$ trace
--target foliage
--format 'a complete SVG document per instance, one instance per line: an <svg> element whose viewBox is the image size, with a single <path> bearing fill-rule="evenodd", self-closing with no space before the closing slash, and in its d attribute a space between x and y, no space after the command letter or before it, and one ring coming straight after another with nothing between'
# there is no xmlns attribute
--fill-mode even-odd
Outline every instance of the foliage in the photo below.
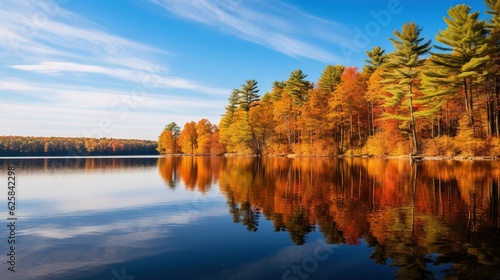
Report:
<svg viewBox="0 0 500 280"><path fill-rule="evenodd" d="M198 146L198 136L196 128L196 123L193 121L186 123L179 137L179 144L183 153L190 154L195 154L197 150Z"/></svg>
<svg viewBox="0 0 500 280"><path fill-rule="evenodd" d="M343 65L337 65L333 66L329 64L325 68L322 73L318 82L318 84L320 89L329 93L333 92L338 84L340 83L340 78L345 68Z"/></svg>
<svg viewBox="0 0 500 280"><path fill-rule="evenodd" d="M0 136L0 156L85 156L108 155L155 155L159 153L155 150L158 145L156 141L128 139L100 138L101 139L91 138L48 137Z"/></svg>
<svg viewBox="0 0 500 280"><path fill-rule="evenodd" d="M425 140L423 144L424 148L423 149L423 154L429 156L444 156L449 157L456 156L461 152L455 144L455 140L451 137L445 135L437 138Z"/></svg>
<svg viewBox="0 0 500 280"><path fill-rule="evenodd" d="M490 58L487 54L486 33L486 23L479 19L479 12L471 13L471 7L464 4L459 4L449 9L448 16L443 19L447 24L447 28L439 32L436 37L437 41L445 45L447 47L434 46L443 53L433 53L429 61L436 66L426 72L424 81L428 92L432 96L439 96L462 93L466 112L468 117L468 125L472 127L474 124L474 109L473 90L483 83L487 72L484 67Z"/></svg>
<svg viewBox="0 0 500 280"><path fill-rule="evenodd" d="M363 73L364 73L370 76L386 62L387 56L387 55L383 54L386 52L379 46L375 46L377 47L373 47L371 51L366 51L366 54L368 58L369 59L364 61L367 63L363 69Z"/></svg>
<svg viewBox="0 0 500 280"><path fill-rule="evenodd" d="M172 123L167 124L165 128L159 137L157 151L161 154L174 154L180 152L178 143L178 139L180 135L180 127L174 122L170 122Z"/></svg>
<svg viewBox="0 0 500 280"><path fill-rule="evenodd" d="M446 27L437 34L436 39L441 44L432 50L431 41L421 37L422 29L414 22L405 23L400 30L395 30L391 39L394 48L388 52L377 45L366 52L366 63L361 72L355 67L326 64L317 82L307 81L307 74L298 68L291 72L287 80L273 82L271 90L260 97L257 80L248 80L229 94L228 103L218 126L209 127L206 123L188 124L177 139L178 146L183 153L213 154L228 153L262 155L350 155L369 154L379 156L416 154L455 156L484 155L498 152L497 144L500 131L500 3L495 0L485 0L491 18L488 22L481 20L479 12L473 12L469 6L462 4L450 8L444 20ZM173 148L177 138L165 129L160 136L158 150L163 153L180 150Z"/></svg>
<svg viewBox="0 0 500 280"><path fill-rule="evenodd" d="M425 39L420 37L421 30L415 22L411 22L403 25L402 31L394 31L395 38L389 38L394 46L395 50L388 55L387 61L384 65L385 70L382 76L385 78L384 83L384 90L391 94L385 100L385 106L388 107L402 108L407 107L409 111L403 110L396 110L395 114L385 113L386 117L406 122L409 127L413 144L413 152L418 153L419 148L416 130L416 117L414 103L417 99L417 93L420 77L421 67L425 64L425 59L421 57L426 54L430 49L430 40L424 43L421 42Z"/></svg>

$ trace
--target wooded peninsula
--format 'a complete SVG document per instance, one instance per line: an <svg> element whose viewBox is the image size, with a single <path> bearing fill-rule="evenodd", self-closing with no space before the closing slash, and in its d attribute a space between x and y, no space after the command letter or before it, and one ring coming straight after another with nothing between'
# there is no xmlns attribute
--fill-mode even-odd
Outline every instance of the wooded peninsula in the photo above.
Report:
<svg viewBox="0 0 500 280"><path fill-rule="evenodd" d="M367 51L366 65L362 69L341 65L327 65L316 82L307 80L307 75L300 70L293 70L287 81L275 81L271 90L260 97L257 80L249 80L231 92L225 112L217 126L205 119L186 123L182 129L174 122L168 124L159 136L158 151L162 154L218 154L227 153L261 155L358 155L389 156L393 155L468 156L500 155L500 1L486 0L486 13L490 16L488 20L481 20L479 11L472 11L470 6L462 4L450 8L444 18L447 28L439 31L436 36L437 46L421 35L422 28L414 22L406 23L389 38L393 45L393 50L388 53L378 45Z"/></svg>

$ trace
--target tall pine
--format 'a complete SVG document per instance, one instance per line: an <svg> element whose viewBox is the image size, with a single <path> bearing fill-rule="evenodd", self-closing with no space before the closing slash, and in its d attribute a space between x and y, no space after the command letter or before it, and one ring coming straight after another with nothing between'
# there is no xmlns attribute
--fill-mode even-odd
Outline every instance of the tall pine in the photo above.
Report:
<svg viewBox="0 0 500 280"><path fill-rule="evenodd" d="M489 132L497 137L500 137L500 1L496 0L485 0L485 3L489 9L485 12L491 15L491 19L488 24L489 34L487 38L488 50L490 60L487 66L489 73L489 82L487 111Z"/></svg>
<svg viewBox="0 0 500 280"><path fill-rule="evenodd" d="M384 54L385 52L386 51L379 46L376 46L371 49L371 51L366 51L366 54L368 58L368 59L364 61L367 63L363 68L362 72L370 76L380 67L384 64L387 58L388 57Z"/></svg>
<svg viewBox="0 0 500 280"><path fill-rule="evenodd" d="M259 141L257 141L257 137L249 117L249 113L250 109L258 105L259 105L260 96L258 93L259 91L258 86L258 82L254 80L247 80L246 83L241 85L243 87L239 90L240 98L240 107L244 112L244 119L243 121L247 122L250 129L251 138L252 138L251 142L252 148L255 154L260 155L261 153L261 149Z"/></svg>
<svg viewBox="0 0 500 280"><path fill-rule="evenodd" d="M422 56L428 53L430 49L431 39L423 44L424 38L419 37L422 30L414 21L403 25L401 31L394 31L395 38L390 38L395 50L388 55L387 61L383 67L384 69L383 78L384 89L392 95L385 100L385 106L395 107L396 106L406 106L409 110L408 115L404 116L393 114L387 114L386 117L405 121L409 121L409 125L413 147L413 153L418 153L419 148L416 130L416 123L414 101L418 87L421 73L425 60Z"/></svg>
<svg viewBox="0 0 500 280"><path fill-rule="evenodd" d="M483 83L487 74L485 66L489 59L489 57L486 53L488 47L486 43L486 23L479 19L479 12L471 13L471 8L463 3L452 7L448 11L448 17L443 18L447 24L447 28L439 32L436 36L436 40L445 46L435 46L441 53L432 53L430 59L433 65L431 69L425 72L424 86L429 95L433 96L456 95L462 92L465 111L468 119L469 127L474 127L474 92L478 85Z"/></svg>

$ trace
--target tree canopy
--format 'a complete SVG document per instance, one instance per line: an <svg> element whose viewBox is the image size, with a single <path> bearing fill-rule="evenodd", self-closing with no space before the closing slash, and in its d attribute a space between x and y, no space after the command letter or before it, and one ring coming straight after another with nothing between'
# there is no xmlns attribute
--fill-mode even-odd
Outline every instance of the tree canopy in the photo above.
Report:
<svg viewBox="0 0 500 280"><path fill-rule="evenodd" d="M385 50L377 45L366 51L366 62L361 71L352 66L327 64L320 73L318 81L310 81L301 69L291 71L287 80L273 82L270 92L259 95L258 81L250 79L230 92L227 105L218 126L187 124L179 137L179 145L183 153L202 153L211 152L262 155L404 155L421 153L429 155L500 155L500 82L500 3L495 0L486 0L487 13L492 17L486 21L468 5L460 4L450 8L444 20L446 27L438 32L435 39L438 45L431 45L432 40L421 36L422 28L412 21L404 24L389 39L393 46L392 50ZM175 136L162 136L165 143Z"/></svg>

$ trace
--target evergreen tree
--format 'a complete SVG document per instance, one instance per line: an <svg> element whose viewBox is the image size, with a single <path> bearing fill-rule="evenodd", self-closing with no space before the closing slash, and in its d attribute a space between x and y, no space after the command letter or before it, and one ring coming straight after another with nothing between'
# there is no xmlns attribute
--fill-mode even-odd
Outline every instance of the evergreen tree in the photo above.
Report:
<svg viewBox="0 0 500 280"><path fill-rule="evenodd" d="M368 64L363 67L363 68L362 72L368 75L369 76L371 76L374 71L375 71L384 64L387 58L387 57L384 53L386 52L379 46L375 46L377 47L373 47L371 51L366 51L366 54L368 58L369 59L364 61Z"/></svg>
<svg viewBox="0 0 500 280"><path fill-rule="evenodd" d="M488 51L490 58L487 68L489 72L489 82L490 86L488 92L488 99L487 110L488 122L490 133L495 135L496 137L500 137L500 1L496 0L484 0L488 8L486 13L491 15L491 19L488 24L489 36L487 37Z"/></svg>
<svg viewBox="0 0 500 280"><path fill-rule="evenodd" d="M372 80L372 75L385 63L387 59L387 55L383 54L386 52L379 46L375 46L377 47L373 47L371 51L365 51L368 59L364 61L368 64L363 67L362 73L366 74L368 80L374 81L374 83L379 84L376 80L379 77L375 77L374 76ZM370 107L370 126L369 135L375 135L375 117L374 108L377 101L381 97L376 90L372 90L378 87L379 85L371 84L368 91L366 95L366 99L369 103Z"/></svg>
<svg viewBox="0 0 500 280"><path fill-rule="evenodd" d="M257 81L253 80L247 80L245 84L243 84L241 90L239 91L240 95L240 107L245 113L244 115L246 120L242 120L248 124L247 126L250 130L250 134L252 139L251 143L254 153L260 155L261 151L260 143L257 140L255 132L251 122L249 118L249 112L251 108L257 106L260 99L260 97L258 94L259 91L257 85Z"/></svg>
<svg viewBox="0 0 500 280"><path fill-rule="evenodd" d="M220 132L220 141L226 146L230 144L229 140L231 136L228 131L229 128L233 122L234 116L237 109L241 101L239 90L233 89L228 99L228 104L225 108L225 113L222 117L219 124Z"/></svg>
<svg viewBox="0 0 500 280"><path fill-rule="evenodd" d="M260 154L261 150L260 144L257 138L249 118L249 111L256 106L259 105L260 96L258 94L259 90L257 86L258 82L254 80L247 80L246 83L241 85L241 89L234 89L228 99L229 103L226 107L226 113L221 120L220 125L220 139L222 143L224 143L230 152L241 152L248 153L249 147L256 154Z"/></svg>
<svg viewBox="0 0 500 280"><path fill-rule="evenodd" d="M291 72L289 79L286 81L286 85L284 89L292 98L295 104L299 106L299 107L307 100L307 96L308 90L312 88L312 86L310 82L306 80L307 75L300 70L296 70Z"/></svg>
<svg viewBox="0 0 500 280"><path fill-rule="evenodd" d="M239 90L235 89L234 88L228 99L228 103L229 103L225 108L225 115L224 113L222 120L221 118L220 126L221 130L228 128L232 122L234 113L238 107L238 106L241 102L241 98Z"/></svg>
<svg viewBox="0 0 500 280"><path fill-rule="evenodd" d="M258 94L259 90L257 86L258 82L254 80L247 80L245 84L241 85L242 87L240 91L239 89L239 104L242 109L248 112L250 108L257 105L260 98Z"/></svg>
<svg viewBox="0 0 500 280"><path fill-rule="evenodd" d="M340 83L340 78L345 68L343 65L337 65L333 66L329 64L325 68L322 73L318 82L318 85L320 89L327 91L327 93L330 93L334 91L336 86Z"/></svg>
<svg viewBox="0 0 500 280"><path fill-rule="evenodd" d="M431 70L425 72L424 86L430 98L431 96L455 95L461 91L463 92L463 98L470 128L474 126L474 117L473 113L474 109L473 90L479 84L483 82L486 74L485 66L490 57L486 55L487 47L485 36L487 31L485 22L479 19L479 12L470 13L471 8L463 3L452 7L448 11L448 17L443 18L447 24L447 28L439 32L436 37L437 41L445 45L445 47L439 46L434 46L443 53L433 53L430 59L434 66Z"/></svg>
<svg viewBox="0 0 500 280"><path fill-rule="evenodd" d="M392 95L385 100L385 106L407 106L409 109L409 116L403 116L391 114L386 114L387 117L407 121L409 121L411 136L413 139L413 153L418 153L419 148L417 139L414 102L416 91L418 88L419 76L425 60L421 57L429 52L431 41L421 42L425 39L420 37L421 29L413 22L403 24L401 32L397 30L393 32L396 38L390 38L395 50L388 55L387 61L383 66L385 70L383 77L384 89Z"/></svg>

